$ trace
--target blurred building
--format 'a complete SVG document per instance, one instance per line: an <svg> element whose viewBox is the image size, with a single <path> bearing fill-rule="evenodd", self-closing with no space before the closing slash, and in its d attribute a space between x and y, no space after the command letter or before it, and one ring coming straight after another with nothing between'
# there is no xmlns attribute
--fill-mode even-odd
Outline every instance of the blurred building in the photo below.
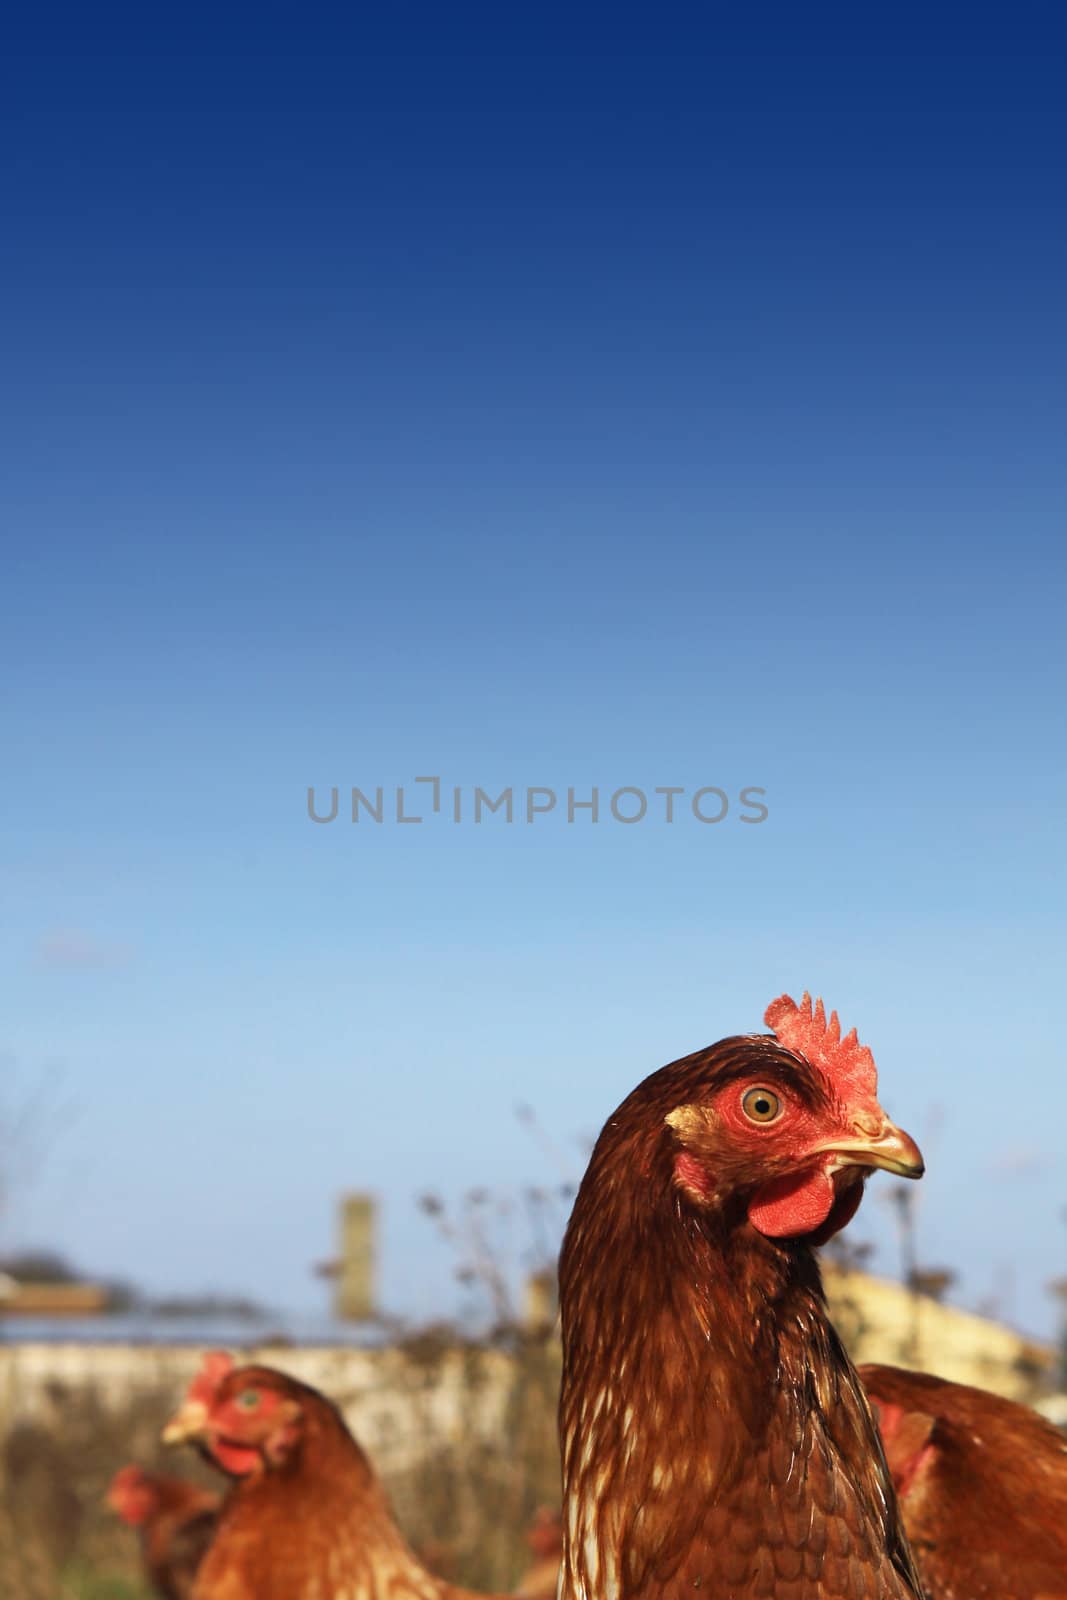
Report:
<svg viewBox="0 0 1067 1600"><path fill-rule="evenodd" d="M873 1362L922 1369L951 1380L988 1389L1006 1397L1030 1403L1054 1385L1058 1360L1054 1348L1037 1342L994 1320L945 1304L934 1295L824 1259L821 1264L831 1315L855 1362Z"/></svg>
<svg viewBox="0 0 1067 1600"><path fill-rule="evenodd" d="M7 1274L0 1274L0 1316L19 1316L39 1318L95 1316L107 1310L109 1302L109 1290L99 1285L74 1282L22 1282Z"/></svg>

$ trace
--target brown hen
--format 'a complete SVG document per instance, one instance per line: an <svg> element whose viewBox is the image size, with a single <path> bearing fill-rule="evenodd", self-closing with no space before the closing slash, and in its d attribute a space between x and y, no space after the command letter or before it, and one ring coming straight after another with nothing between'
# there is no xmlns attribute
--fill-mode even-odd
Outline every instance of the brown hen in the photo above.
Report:
<svg viewBox="0 0 1067 1600"><path fill-rule="evenodd" d="M185 1404L164 1430L164 1442L194 1441L235 1481L221 1511L216 1536L196 1578L192 1600L477 1600L428 1572L402 1537L384 1491L368 1459L348 1429L338 1409L318 1391L275 1369L253 1365L238 1367L218 1351L209 1356L188 1390Z"/></svg>
<svg viewBox="0 0 1067 1600"><path fill-rule="evenodd" d="M766 1014L776 1036L736 1036L667 1066L644 1081L607 1121L581 1186L563 1245L560 1288L564 1357L561 1421L564 1497L563 1600L883 1600L908 1600L920 1591L866 1395L829 1321L813 1247L846 1223L859 1203L865 1178L876 1165L913 1178L923 1172L920 1153L877 1103L874 1059L806 997L802 1008L783 996Z"/></svg>
<svg viewBox="0 0 1067 1600"><path fill-rule="evenodd" d="M864 1365L859 1370L878 1421L912 1547L930 1600L1067 1600L1067 1438L1050 1423L1026 1407L981 1390L928 1375L886 1366Z"/></svg>
<svg viewBox="0 0 1067 1600"><path fill-rule="evenodd" d="M132 1464L118 1471L108 1491L108 1504L128 1525L139 1530L143 1567L149 1583L165 1600L189 1600L197 1570L214 1535L222 1496L186 1480L151 1472Z"/></svg>

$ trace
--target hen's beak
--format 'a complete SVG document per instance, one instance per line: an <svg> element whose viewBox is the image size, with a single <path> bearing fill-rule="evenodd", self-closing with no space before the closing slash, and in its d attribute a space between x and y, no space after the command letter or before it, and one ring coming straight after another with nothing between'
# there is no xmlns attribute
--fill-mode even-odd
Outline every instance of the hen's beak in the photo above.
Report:
<svg viewBox="0 0 1067 1600"><path fill-rule="evenodd" d="M200 1401L187 1401L164 1426L161 1435L162 1443L169 1446L184 1443L201 1438L205 1434L208 1417L207 1407Z"/></svg>
<svg viewBox="0 0 1067 1600"><path fill-rule="evenodd" d="M922 1177L925 1169L923 1157L917 1145L909 1135L887 1120L877 1134L827 1142L821 1149L838 1158L835 1165L880 1168L901 1177L917 1179Z"/></svg>

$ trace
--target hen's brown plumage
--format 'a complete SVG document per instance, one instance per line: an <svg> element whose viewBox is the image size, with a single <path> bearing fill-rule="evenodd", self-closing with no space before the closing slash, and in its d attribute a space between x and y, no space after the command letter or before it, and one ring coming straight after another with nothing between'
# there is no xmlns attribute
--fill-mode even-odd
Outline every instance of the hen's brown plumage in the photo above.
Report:
<svg viewBox="0 0 1067 1600"><path fill-rule="evenodd" d="M1028 1408L989 1393L928 1375L885 1366L867 1365L859 1369L881 1427L888 1463L898 1489L905 1524L926 1590L934 1600L1063 1600L1067 1595L1067 1437Z"/></svg>
<svg viewBox="0 0 1067 1600"><path fill-rule="evenodd" d="M757 1600L907 1600L920 1592L866 1396L827 1316L819 1273L807 1238L767 1237L750 1219L765 1195L790 1189L785 1146L760 1145L757 1131L750 1156L725 1132L735 1093L751 1082L769 1085L817 1130L821 1118L841 1127L851 1112L810 1064L763 1035L725 1040L654 1073L627 1098L602 1132L575 1204L562 1252L560 1292L564 1347L561 1435L564 1463L564 1549L561 1600ZM820 1229L824 1235L850 1216L859 1198L854 1173L834 1176L834 1210ZM858 1115L871 1139L878 1133L875 1111L920 1171L918 1154L871 1100ZM815 1150L810 1132L795 1146L802 1188Z"/></svg>
<svg viewBox="0 0 1067 1600"><path fill-rule="evenodd" d="M192 1600L478 1600L426 1571L402 1537L378 1477L335 1406L319 1392L272 1368L248 1366L231 1370L218 1386L216 1400L223 1413L249 1387L268 1395L284 1409L288 1429L281 1447L265 1438L259 1463L237 1478L223 1506L216 1535L197 1576ZM186 1428L185 1438L199 1437L213 1456L220 1445L207 1425L200 1434Z"/></svg>
<svg viewBox="0 0 1067 1600"><path fill-rule="evenodd" d="M112 1508L140 1533L143 1568L150 1585L166 1600L189 1600L198 1568L214 1535L222 1496L191 1482L129 1466L118 1473L107 1495Z"/></svg>

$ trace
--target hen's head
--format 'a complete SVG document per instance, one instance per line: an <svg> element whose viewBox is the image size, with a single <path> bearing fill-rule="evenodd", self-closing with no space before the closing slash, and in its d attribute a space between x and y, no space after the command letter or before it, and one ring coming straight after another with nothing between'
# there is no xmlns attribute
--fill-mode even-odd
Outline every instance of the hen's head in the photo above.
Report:
<svg viewBox="0 0 1067 1600"><path fill-rule="evenodd" d="M282 1466L295 1457L307 1426L310 1407L317 1401L323 1408L329 1403L284 1374L263 1366L236 1366L224 1352L210 1352L190 1384L183 1405L162 1431L164 1444L197 1443L230 1477L245 1478Z"/></svg>
<svg viewBox="0 0 1067 1600"><path fill-rule="evenodd" d="M151 1475L132 1463L120 1470L112 1480L107 1493L107 1504L122 1520L132 1527L142 1526L158 1507L158 1495L155 1483Z"/></svg>
<svg viewBox="0 0 1067 1600"><path fill-rule="evenodd" d="M770 1239L803 1237L820 1244L848 1222L859 1204L865 1178L877 1167L912 1179L922 1175L924 1162L913 1140L891 1122L876 1098L876 1071L870 1051L858 1043L855 1030L842 1039L836 1012L827 1020L823 1006L805 994L799 1007L786 995L772 1003L764 1017L773 1034L733 1037L661 1070L635 1091L614 1120L621 1126L634 1117L647 1128L650 1111L662 1120L656 1146L661 1148L665 1123L672 1185L694 1207L748 1223Z"/></svg>

